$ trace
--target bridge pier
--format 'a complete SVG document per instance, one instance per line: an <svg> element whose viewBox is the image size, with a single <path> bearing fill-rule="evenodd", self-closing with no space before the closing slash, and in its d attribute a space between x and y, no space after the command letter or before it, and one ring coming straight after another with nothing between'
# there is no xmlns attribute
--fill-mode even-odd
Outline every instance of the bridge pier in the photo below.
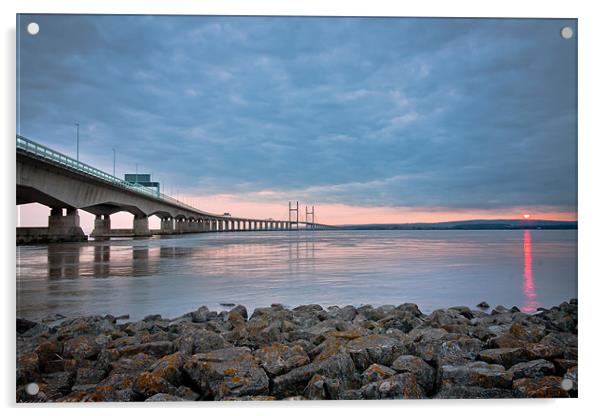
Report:
<svg viewBox="0 0 602 416"><path fill-rule="evenodd" d="M148 216L144 215L135 215L133 222L133 226L134 236L150 236L150 232L148 224Z"/></svg>
<svg viewBox="0 0 602 416"><path fill-rule="evenodd" d="M51 208L51 212L48 218L48 237L49 241L85 241L87 238L80 226L80 220L76 208L67 208L66 215L63 215L63 208Z"/></svg>
<svg viewBox="0 0 602 416"><path fill-rule="evenodd" d="M180 219L176 219L175 226L175 233L182 234L184 231L183 219L179 218Z"/></svg>
<svg viewBox="0 0 602 416"><path fill-rule="evenodd" d="M160 229L161 233L170 234L174 232L174 228L173 219L171 218L161 218Z"/></svg>
<svg viewBox="0 0 602 416"><path fill-rule="evenodd" d="M96 239L105 237L108 238L111 232L111 226L110 215L104 214L96 214L94 222L94 228L90 236Z"/></svg>

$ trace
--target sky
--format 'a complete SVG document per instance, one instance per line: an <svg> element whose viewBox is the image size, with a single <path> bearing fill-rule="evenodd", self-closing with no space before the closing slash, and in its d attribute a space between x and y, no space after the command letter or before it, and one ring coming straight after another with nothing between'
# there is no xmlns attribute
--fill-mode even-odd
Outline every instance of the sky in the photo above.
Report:
<svg viewBox="0 0 602 416"><path fill-rule="evenodd" d="M76 146L76 123L80 123L80 159L111 174L115 148L117 176L133 172L149 173L163 185L163 191L203 210L245 216L288 218L288 200L299 201L303 218L305 205L316 206L316 221L333 224L429 222L481 218L517 218L526 213L540 219L577 219L577 73L577 38L562 39L559 29L570 25L577 34L576 19L460 19L154 16L21 15L18 40L18 133L74 157ZM22 224L45 223L48 209L29 205L20 211ZM24 31L30 21L38 22L41 31L33 37Z"/></svg>

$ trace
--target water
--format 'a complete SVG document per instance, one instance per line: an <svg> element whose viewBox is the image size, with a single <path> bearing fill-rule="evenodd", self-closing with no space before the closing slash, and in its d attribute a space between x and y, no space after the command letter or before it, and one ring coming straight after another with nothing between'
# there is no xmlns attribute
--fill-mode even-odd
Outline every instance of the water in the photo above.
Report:
<svg viewBox="0 0 602 416"><path fill-rule="evenodd" d="M290 308L300 304L343 305L417 303L423 312L456 305L473 306L484 300L493 305L519 306L523 311L531 312L540 306L548 307L577 296L577 232L572 230L500 231L345 231L217 233L143 239L17 247L17 299L18 316L37 319L58 313L68 316L97 314L130 315L131 319L138 319L152 313L175 317L204 305L216 310L223 309L222 303L244 304L249 310L279 302Z"/></svg>

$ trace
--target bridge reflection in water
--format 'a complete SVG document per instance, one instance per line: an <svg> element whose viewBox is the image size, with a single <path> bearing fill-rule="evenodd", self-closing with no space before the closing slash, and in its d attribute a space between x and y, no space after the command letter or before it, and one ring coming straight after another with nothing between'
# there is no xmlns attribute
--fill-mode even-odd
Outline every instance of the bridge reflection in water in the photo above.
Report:
<svg viewBox="0 0 602 416"><path fill-rule="evenodd" d="M51 244L47 246L47 260L48 278L52 280L63 279L95 278L144 276L159 273L160 252L159 247L137 246L113 246L106 244L83 245L78 243L66 243L64 244Z"/></svg>

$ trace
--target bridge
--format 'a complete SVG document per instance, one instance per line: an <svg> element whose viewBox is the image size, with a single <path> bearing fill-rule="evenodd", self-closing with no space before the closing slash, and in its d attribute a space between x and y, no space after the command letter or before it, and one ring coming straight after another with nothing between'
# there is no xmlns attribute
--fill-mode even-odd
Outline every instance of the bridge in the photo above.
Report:
<svg viewBox="0 0 602 416"><path fill-rule="evenodd" d="M47 227L17 227L17 243L68 241L84 241L88 238L80 227L78 209L95 215L94 228L90 236L96 239L103 239L120 236L145 237L158 234L163 235L190 233L249 231L285 231L298 230L300 225L308 229L327 229L336 227L314 222L237 217L203 211L164 194L135 183L125 181L20 135L17 135L16 152L17 159L16 186L16 205L36 202L51 208ZM124 211L133 214L133 229L119 230L111 229L110 215ZM157 231L149 229L149 217L154 215L160 218L160 227Z"/></svg>

